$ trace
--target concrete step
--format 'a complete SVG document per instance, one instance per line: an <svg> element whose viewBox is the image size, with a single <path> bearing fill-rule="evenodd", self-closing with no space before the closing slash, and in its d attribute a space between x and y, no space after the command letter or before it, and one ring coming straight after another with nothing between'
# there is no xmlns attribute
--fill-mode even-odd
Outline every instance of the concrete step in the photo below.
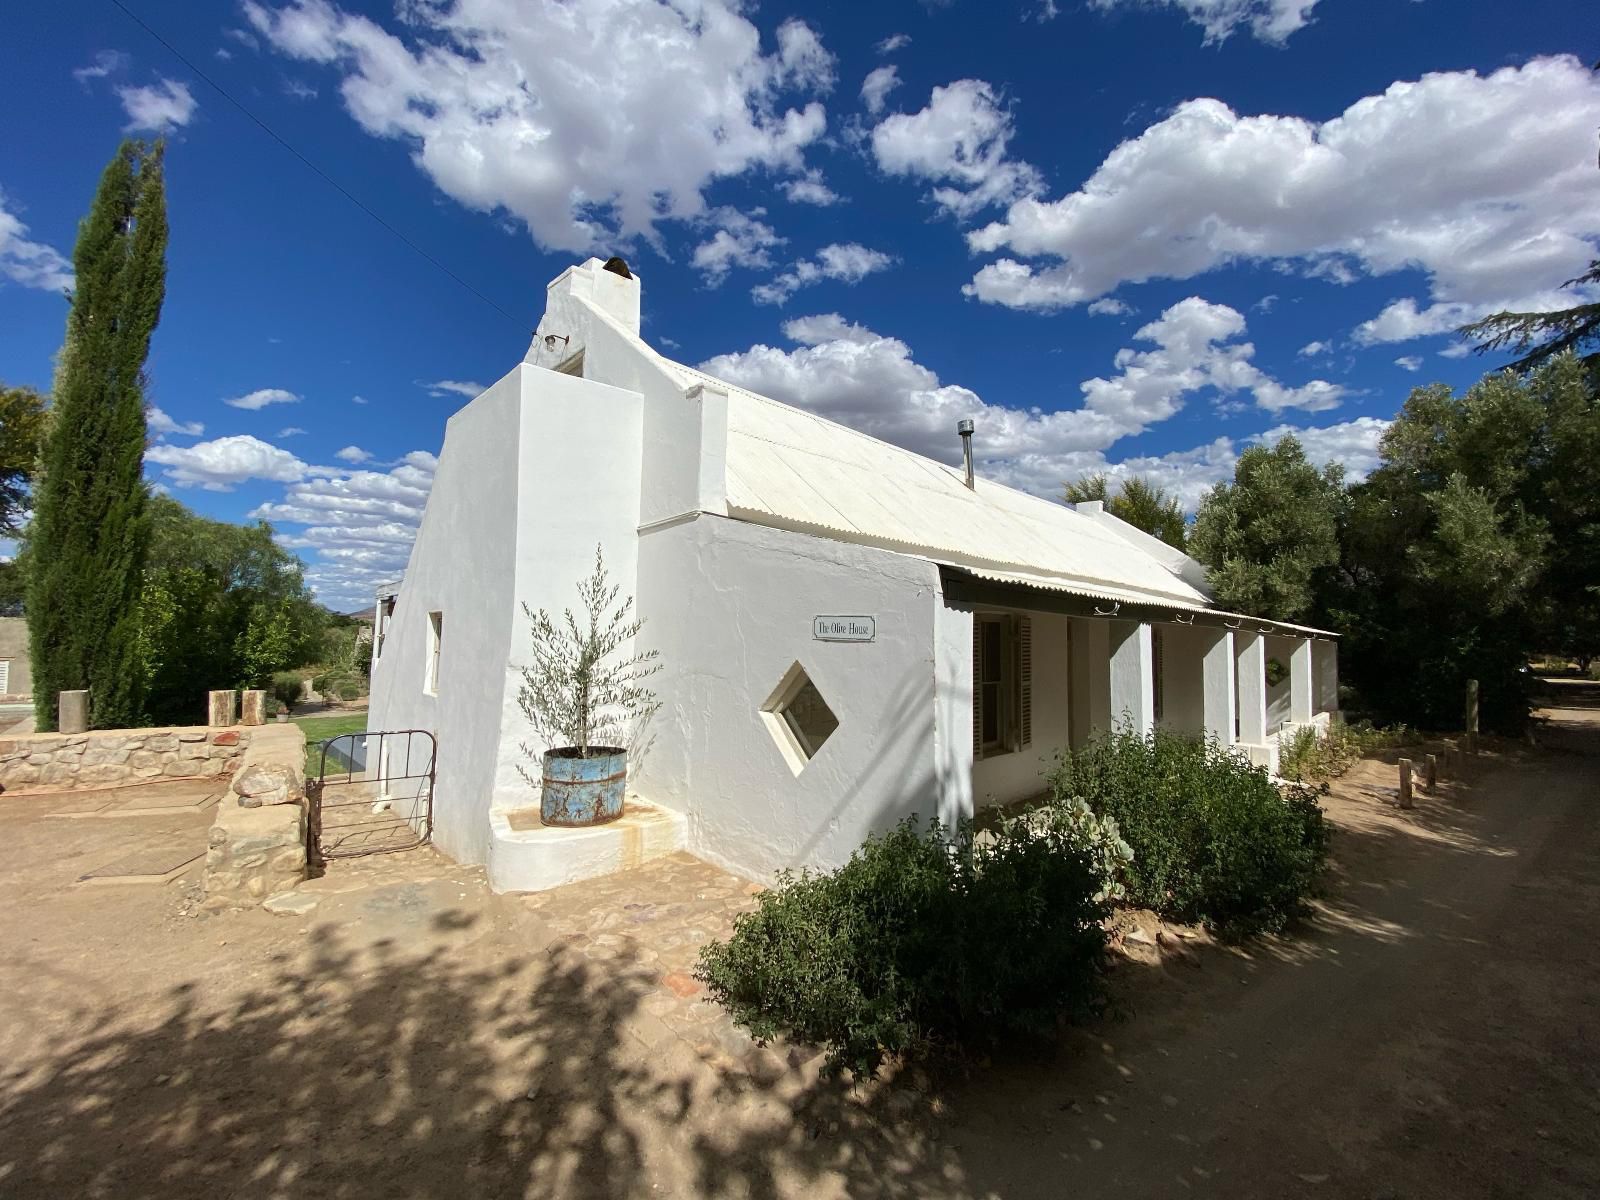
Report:
<svg viewBox="0 0 1600 1200"><path fill-rule="evenodd" d="M650 860L685 849L689 825L685 815L630 795L626 799L622 817L608 824L580 829L545 826L539 819L539 809L499 810L490 812L491 834L487 865L489 884L495 892L537 892L602 875L635 868Z"/></svg>

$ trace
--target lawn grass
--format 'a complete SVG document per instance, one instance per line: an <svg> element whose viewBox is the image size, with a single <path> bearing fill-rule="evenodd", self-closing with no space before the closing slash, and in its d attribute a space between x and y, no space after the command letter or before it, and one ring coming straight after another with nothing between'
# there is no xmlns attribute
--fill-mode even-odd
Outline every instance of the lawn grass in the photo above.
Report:
<svg viewBox="0 0 1600 1200"><path fill-rule="evenodd" d="M323 743L342 734L366 732L367 726L367 714L362 712L347 715L317 716L295 719L294 723L301 727L306 736L306 773L308 778L316 777L321 769Z"/></svg>

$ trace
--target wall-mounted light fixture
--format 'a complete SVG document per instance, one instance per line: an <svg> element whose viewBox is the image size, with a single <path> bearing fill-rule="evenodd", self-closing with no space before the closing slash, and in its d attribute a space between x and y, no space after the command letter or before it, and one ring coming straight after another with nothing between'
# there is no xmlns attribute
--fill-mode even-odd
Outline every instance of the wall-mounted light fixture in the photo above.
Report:
<svg viewBox="0 0 1600 1200"><path fill-rule="evenodd" d="M567 335L546 334L543 338L544 346L547 351L554 352L557 341L560 341L564 346L570 343L570 337Z"/></svg>

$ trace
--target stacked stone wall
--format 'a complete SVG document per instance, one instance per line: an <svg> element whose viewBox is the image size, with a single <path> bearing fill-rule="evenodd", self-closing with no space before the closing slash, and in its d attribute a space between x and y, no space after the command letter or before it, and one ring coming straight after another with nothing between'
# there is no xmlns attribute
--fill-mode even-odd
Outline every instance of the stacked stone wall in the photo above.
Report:
<svg viewBox="0 0 1600 1200"><path fill-rule="evenodd" d="M252 737L249 729L170 728L97 731L80 734L47 733L0 739L0 789L7 793L115 786L162 779L232 777Z"/></svg>

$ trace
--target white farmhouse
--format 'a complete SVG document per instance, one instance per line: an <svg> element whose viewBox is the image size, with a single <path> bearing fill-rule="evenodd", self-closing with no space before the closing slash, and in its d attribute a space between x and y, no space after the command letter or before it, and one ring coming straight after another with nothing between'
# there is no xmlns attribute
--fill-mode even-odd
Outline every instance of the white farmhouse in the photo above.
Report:
<svg viewBox="0 0 1600 1200"><path fill-rule="evenodd" d="M549 284L547 309L525 359L451 418L430 500L402 584L379 595L370 729L426 729L436 736L435 844L457 860L485 864L497 889L534 891L679 847L759 881L781 867L835 867L870 834L915 813L951 824L980 808L1036 795L1051 757L1116 722L1205 733L1271 766L1282 729L1327 719L1337 705L1337 647L1330 634L1216 610L1199 564L1091 504L1073 507L1017 492L667 360L640 338L640 283L619 260L588 260ZM540 827L523 744L541 750L515 702L530 635L521 605L558 611L576 605L575 583L592 568L596 545L646 623L641 638L665 666L653 681L663 704L630 771L630 816L594 831Z"/></svg>

